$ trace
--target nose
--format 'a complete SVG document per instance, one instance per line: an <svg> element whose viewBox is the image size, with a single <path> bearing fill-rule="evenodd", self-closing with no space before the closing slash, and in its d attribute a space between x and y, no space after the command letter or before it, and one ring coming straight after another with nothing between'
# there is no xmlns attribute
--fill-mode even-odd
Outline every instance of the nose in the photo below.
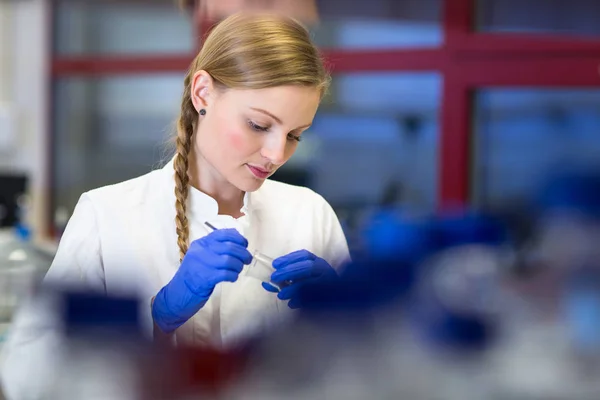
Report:
<svg viewBox="0 0 600 400"><path fill-rule="evenodd" d="M273 135L266 140L261 150L261 155L269 160L273 164L278 166L283 164L286 160L286 146L287 142L286 138L281 138L275 135Z"/></svg>

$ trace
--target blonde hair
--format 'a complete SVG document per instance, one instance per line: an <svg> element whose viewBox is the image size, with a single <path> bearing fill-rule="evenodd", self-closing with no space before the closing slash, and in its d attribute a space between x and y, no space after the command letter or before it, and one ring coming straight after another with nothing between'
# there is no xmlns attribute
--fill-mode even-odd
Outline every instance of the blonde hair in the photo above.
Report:
<svg viewBox="0 0 600 400"><path fill-rule="evenodd" d="M186 206L189 190L189 179L188 175L190 146L197 127L198 114L191 101L191 85L194 74L200 70L204 70L212 76L215 86L220 89L260 89L285 85L297 85L317 88L324 95L329 85L330 77L321 57L308 32L300 23L293 19L269 14L234 14L216 25L211 31L204 42L201 50L192 63L184 81L184 90L180 113L177 123L176 152L174 163L175 175L176 215L176 230L181 261L189 247L189 229Z"/></svg>

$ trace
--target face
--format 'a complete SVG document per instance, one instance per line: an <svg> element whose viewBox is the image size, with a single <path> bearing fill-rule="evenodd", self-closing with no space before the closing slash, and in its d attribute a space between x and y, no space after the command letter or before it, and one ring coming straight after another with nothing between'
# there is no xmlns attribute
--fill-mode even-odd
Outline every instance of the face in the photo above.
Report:
<svg viewBox="0 0 600 400"><path fill-rule="evenodd" d="M213 185L229 184L245 192L254 191L293 155L302 138L302 133L311 125L320 101L320 94L316 88L293 86L283 86L256 90L220 89L214 86L212 79L205 71L199 71L192 82L192 100L197 111L205 108L206 114L199 117L194 145L198 160L198 167L204 180L209 179L208 172Z"/></svg>

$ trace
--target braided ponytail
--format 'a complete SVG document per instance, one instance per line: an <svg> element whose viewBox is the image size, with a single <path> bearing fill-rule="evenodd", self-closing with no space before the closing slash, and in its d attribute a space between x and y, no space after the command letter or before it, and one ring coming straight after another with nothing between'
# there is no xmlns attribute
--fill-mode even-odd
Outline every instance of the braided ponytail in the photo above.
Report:
<svg viewBox="0 0 600 400"><path fill-rule="evenodd" d="M176 153L174 161L175 178L176 216L176 228L180 258L181 263L189 247L189 224L187 216L187 202L189 191L189 177L188 173L189 165L189 155L191 147L192 139L195 129L197 114L191 100L191 80L193 72L190 72L184 81L185 87L183 99L181 106L181 113L177 122Z"/></svg>

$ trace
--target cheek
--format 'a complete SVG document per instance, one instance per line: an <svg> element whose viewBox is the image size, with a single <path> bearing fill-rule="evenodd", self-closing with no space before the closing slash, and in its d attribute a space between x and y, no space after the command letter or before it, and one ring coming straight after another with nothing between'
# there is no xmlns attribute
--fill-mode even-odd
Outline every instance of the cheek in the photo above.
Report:
<svg viewBox="0 0 600 400"><path fill-rule="evenodd" d="M247 146L247 140L244 134L238 130L229 130L225 135L225 144L231 149L238 153L244 151Z"/></svg>
<svg viewBox="0 0 600 400"><path fill-rule="evenodd" d="M225 149L226 152L236 154L240 156L248 156L260 150L260 141L250 133L238 128L228 129L223 136Z"/></svg>
<svg viewBox="0 0 600 400"><path fill-rule="evenodd" d="M285 153L285 157L286 161L294 154L298 147L298 142L287 142L289 143L286 147Z"/></svg>
<svg viewBox="0 0 600 400"><path fill-rule="evenodd" d="M222 115L218 110L215 116L215 125L213 126L210 134L214 135L215 141L219 145L218 153L223 157L228 158L232 153L237 154L242 153L248 147L246 135L247 135L239 125L232 122L230 115Z"/></svg>

